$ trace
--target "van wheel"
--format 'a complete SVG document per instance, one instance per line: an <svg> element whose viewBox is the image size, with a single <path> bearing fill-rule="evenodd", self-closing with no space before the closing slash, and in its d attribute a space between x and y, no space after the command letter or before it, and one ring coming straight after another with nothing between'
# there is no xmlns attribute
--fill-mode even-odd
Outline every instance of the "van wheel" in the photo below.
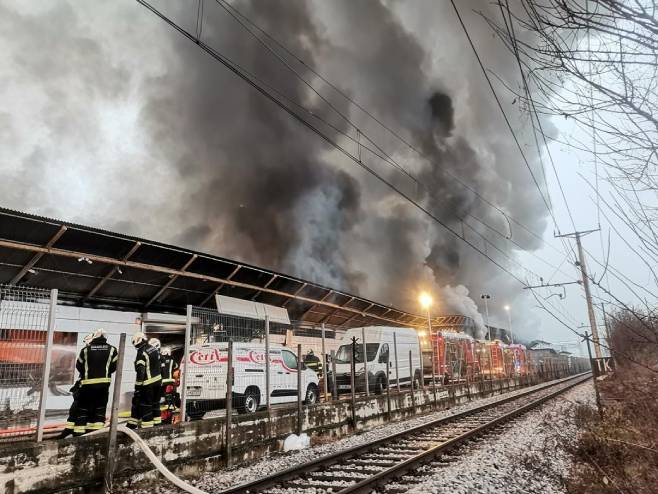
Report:
<svg viewBox="0 0 658 494"><path fill-rule="evenodd" d="M312 385L309 385L306 392L305 401L304 403L307 405L311 405L317 403L319 395L318 394L318 388L314 384L310 384Z"/></svg>
<svg viewBox="0 0 658 494"><path fill-rule="evenodd" d="M259 404L259 393L255 388L250 388L246 390L244 396L244 400L241 409L242 413L254 413L257 411Z"/></svg>
<svg viewBox="0 0 658 494"><path fill-rule="evenodd" d="M375 388L375 392L377 395L381 395L385 392L386 388L386 386L385 379L382 377L378 377L376 383Z"/></svg>

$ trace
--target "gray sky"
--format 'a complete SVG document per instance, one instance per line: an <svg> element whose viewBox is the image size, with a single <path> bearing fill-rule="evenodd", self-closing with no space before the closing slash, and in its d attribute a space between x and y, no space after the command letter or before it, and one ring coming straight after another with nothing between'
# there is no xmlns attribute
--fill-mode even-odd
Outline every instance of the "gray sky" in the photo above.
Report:
<svg viewBox="0 0 658 494"><path fill-rule="evenodd" d="M5 104L0 113L0 192L4 206L169 242L279 269L414 311L416 292L424 287L435 293L443 312L476 310L459 285L464 284L477 304L483 291L492 294L491 323L508 326L503 306L511 304L515 330L527 338L539 335L551 341L573 341L575 336L539 308L522 286L306 131L135 2L57 3L0 1L0 97ZM503 121L448 2L395 3L310 1L306 2L240 2L236 4L433 159L427 163L333 93L332 101L420 181L418 186L396 171L364 155L376 170L457 230L464 215L487 221L489 228L474 223L466 238L503 264L508 263L494 251L496 246L548 281L574 281L578 273L566 258L539 195ZM207 2L204 38L280 89L334 122L339 130L353 136L351 125L334 117L306 87L289 74L212 2ZM596 228L596 210L579 172L591 178L593 169L587 158L553 143L557 168L578 229ZM458 3L486 66L513 85L518 83L515 63L471 10L482 3L470 0ZM516 227L512 238L531 253L520 251L487 228L507 231L506 219L455 183L456 176L544 237L545 246ZM511 96L498 84L499 93L536 175L542 176L527 116L520 113ZM573 285L562 302L556 295L548 299L574 326L587 321L582 289ZM187 28L194 30L197 2L154 2ZM641 284L645 276L619 241L612 239L613 265ZM561 231L572 230L551 170L547 168L548 188ZM585 248L603 260L599 235L586 237ZM569 121L544 122L550 132L570 134ZM610 276L611 287L622 299L633 298ZM354 143L336 133L335 140L357 154ZM546 297L561 290L542 289L537 294ZM600 274L603 270L590 260L590 271ZM485 247L482 234L493 243Z"/></svg>

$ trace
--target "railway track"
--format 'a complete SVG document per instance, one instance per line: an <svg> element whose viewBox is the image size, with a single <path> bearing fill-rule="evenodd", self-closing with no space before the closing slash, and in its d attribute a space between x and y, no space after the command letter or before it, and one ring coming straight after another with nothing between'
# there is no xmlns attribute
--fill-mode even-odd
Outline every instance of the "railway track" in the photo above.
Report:
<svg viewBox="0 0 658 494"><path fill-rule="evenodd" d="M373 492L392 494L399 494L422 480L422 476L416 477L407 474L426 464L436 461L445 462L455 461L455 455L459 455L458 447L483 435L500 425L511 420L588 379L590 375L580 375L565 379L553 384L418 426L383 439L337 452L254 481L223 490L218 494L312 494L329 493L340 494Z"/></svg>

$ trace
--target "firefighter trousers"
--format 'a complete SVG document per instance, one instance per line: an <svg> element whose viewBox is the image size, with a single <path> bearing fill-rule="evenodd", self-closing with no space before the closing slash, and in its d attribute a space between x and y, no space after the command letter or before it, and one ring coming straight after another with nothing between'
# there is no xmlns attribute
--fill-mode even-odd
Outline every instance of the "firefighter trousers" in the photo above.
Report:
<svg viewBox="0 0 658 494"><path fill-rule="evenodd" d="M78 411L79 407L78 405L79 399L79 388L72 394L73 398L73 402L70 408L66 424L65 429L69 430L73 432L75 428L75 422L78 415Z"/></svg>
<svg viewBox="0 0 658 494"><path fill-rule="evenodd" d="M153 414L153 421L154 425L160 425L162 421L161 420L161 411L160 404L161 398L163 394L163 389L161 383L162 382L158 382L154 392L153 402L152 406Z"/></svg>
<svg viewBox="0 0 658 494"><path fill-rule="evenodd" d="M88 431L97 430L101 429L105 426L106 411L109 395L110 383L102 383L100 384L93 384L81 385L79 392L77 414L75 420L74 435L81 435Z"/></svg>
<svg viewBox="0 0 658 494"><path fill-rule="evenodd" d="M144 428L154 427L154 417L153 413L155 400L159 393L160 382L156 382L151 384L136 386L132 402L130 424ZM158 406L158 419L159 417L159 404Z"/></svg>

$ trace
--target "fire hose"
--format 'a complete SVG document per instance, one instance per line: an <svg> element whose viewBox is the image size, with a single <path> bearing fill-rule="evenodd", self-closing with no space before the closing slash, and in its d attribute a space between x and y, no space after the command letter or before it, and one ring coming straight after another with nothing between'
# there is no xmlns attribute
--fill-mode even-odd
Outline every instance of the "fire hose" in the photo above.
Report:
<svg viewBox="0 0 658 494"><path fill-rule="evenodd" d="M123 425L118 425L117 430L122 432L132 439L143 451L150 461L161 474L177 487L191 494L207 494L207 493L185 482L176 476L169 470L165 466L153 452L142 438L132 430Z"/></svg>

